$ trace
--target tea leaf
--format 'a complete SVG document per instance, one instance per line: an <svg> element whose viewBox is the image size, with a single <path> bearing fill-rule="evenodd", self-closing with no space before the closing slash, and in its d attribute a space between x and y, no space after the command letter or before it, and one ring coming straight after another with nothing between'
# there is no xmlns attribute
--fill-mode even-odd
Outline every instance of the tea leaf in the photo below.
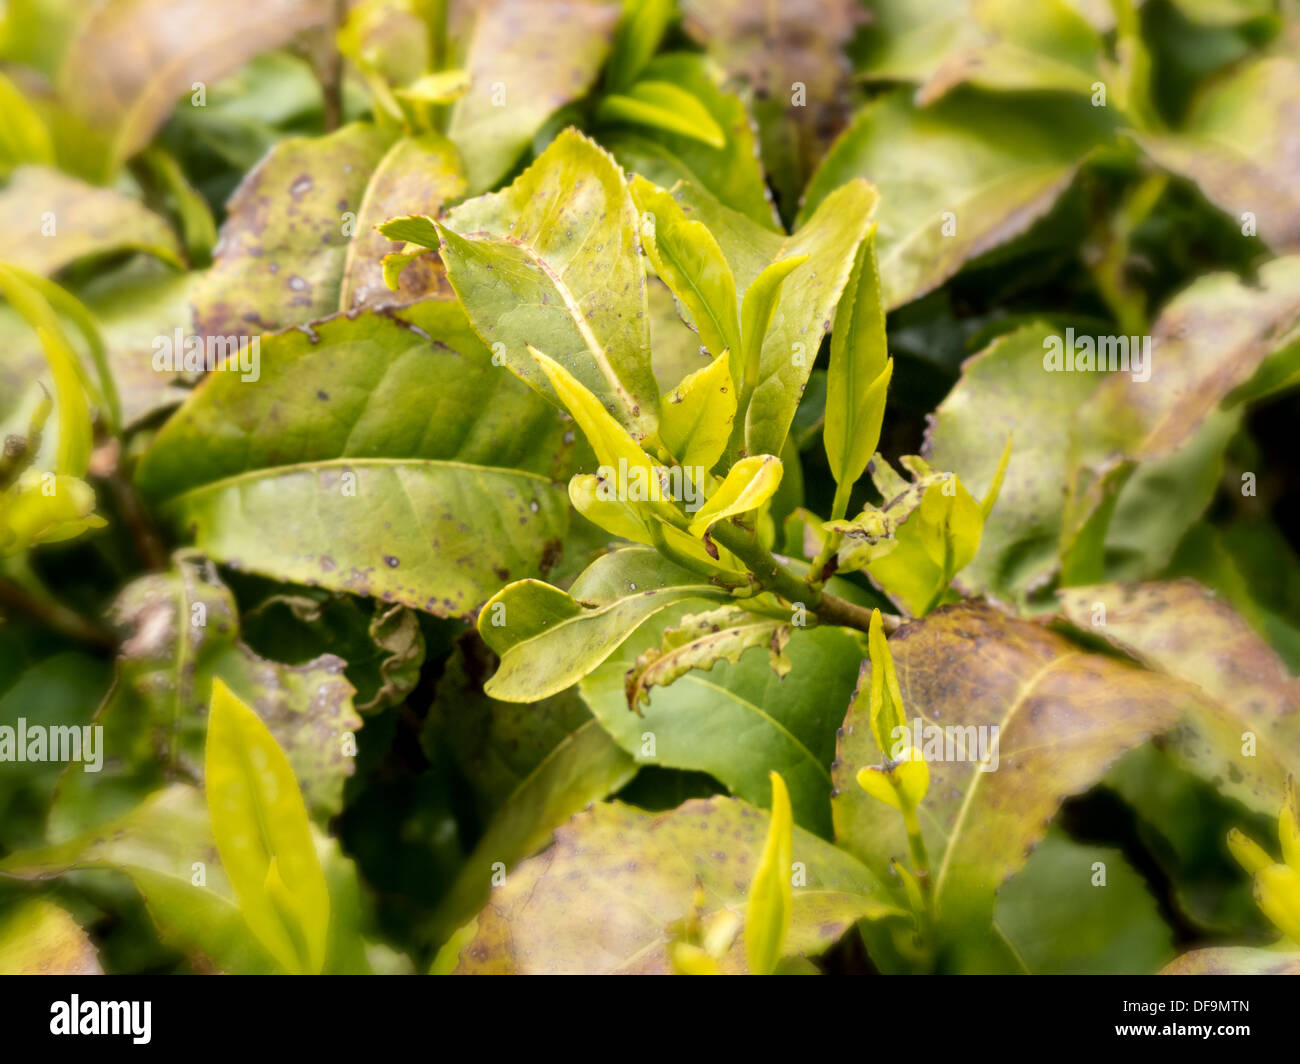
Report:
<svg viewBox="0 0 1300 1064"><path fill-rule="evenodd" d="M770 775L772 793L771 814L767 837L751 884L744 926L747 964L751 974L772 974L782 956L793 909L792 868L793 824L789 794L779 774L773 771Z"/></svg>
<svg viewBox="0 0 1300 1064"><path fill-rule="evenodd" d="M316 854L305 806L287 758L259 718L219 680L214 680L205 757L206 795L214 839L244 917L257 937L288 973L319 974L325 965L330 907L328 888Z"/></svg>

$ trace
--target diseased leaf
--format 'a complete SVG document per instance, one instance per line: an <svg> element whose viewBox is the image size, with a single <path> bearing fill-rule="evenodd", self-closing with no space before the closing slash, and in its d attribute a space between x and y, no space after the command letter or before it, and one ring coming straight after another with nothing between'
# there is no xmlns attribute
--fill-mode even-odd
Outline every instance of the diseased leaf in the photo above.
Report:
<svg viewBox="0 0 1300 1064"><path fill-rule="evenodd" d="M741 911L768 829L768 815L738 800L714 798L691 801L671 812L653 816L616 803L598 804L559 830L551 851L522 864L493 895L478 918L475 934L460 951L459 973L668 973L673 927L690 913L698 884L707 897L701 920L723 909ZM882 919L894 915L874 877L851 857L798 828L794 831L793 857L807 868L807 884L793 888L792 918L785 954L807 956L823 952L859 918ZM746 971L742 937L738 935L718 964L725 973Z"/></svg>
<svg viewBox="0 0 1300 1064"><path fill-rule="evenodd" d="M1210 201L1230 215L1237 226L1253 220L1252 232L1277 252L1300 251L1300 180L1289 162L1300 148L1300 107L1293 90L1300 75L1300 61L1289 55L1257 59L1230 71L1210 84L1194 103L1187 118L1178 132L1135 134L1139 144L1161 166L1195 183Z"/></svg>
<svg viewBox="0 0 1300 1064"><path fill-rule="evenodd" d="M116 190L91 186L74 177L51 168L29 165L16 168L0 195L0 261L48 276L81 259L125 251L145 252L179 268L183 263L179 240L164 220L138 201Z"/></svg>
<svg viewBox="0 0 1300 1064"><path fill-rule="evenodd" d="M530 345L557 361L603 402L619 422L639 439L653 432L657 423L658 391L650 365L644 267L638 251L637 216L621 170L605 152L574 130L563 132L529 169L505 190L461 204L440 228L449 278L480 335L515 373L549 397L552 393L527 349Z"/></svg>
<svg viewBox="0 0 1300 1064"><path fill-rule="evenodd" d="M1151 668L1176 680L1194 684L1214 706L1201 709L1170 739L1168 749L1191 770L1210 779L1217 788L1254 809L1272 813L1281 802L1286 773L1300 771L1300 684L1272 649L1232 609L1191 580L1130 585L1117 584L1072 588L1058 592L1064 614L1077 626L1106 640Z"/></svg>
<svg viewBox="0 0 1300 1064"><path fill-rule="evenodd" d="M726 606L717 609L684 617L679 625L664 628L662 643L642 653L624 677L628 708L640 713L639 705L650 700L652 686L666 687L693 669L711 670L721 660L736 665L744 651L753 647L767 647L772 671L781 679L790 672L791 664L784 652L791 631L789 623L780 619L759 615L738 607Z"/></svg>
<svg viewBox="0 0 1300 1064"><path fill-rule="evenodd" d="M965 263L1021 234L1049 210L1072 180L1078 163L1111 132L1105 108L1093 108L1087 101L1047 96L1031 99L957 94L923 110L916 107L907 92L897 91L867 104L833 147L808 187L800 214L805 219L843 182L858 175L869 177L879 193L877 248L885 308L891 310L933 290L958 271Z"/></svg>
<svg viewBox="0 0 1300 1064"><path fill-rule="evenodd" d="M682 603L645 624L581 682L581 695L605 728L640 763L709 773L737 796L757 805L769 802L768 770L780 772L790 791L796 822L818 834L829 835L830 770L840 713L851 692L863 652L860 641L848 631L832 627L809 629L794 628L784 651L791 667L784 678L773 671L767 647L743 653L735 664L718 660L709 672L691 669L668 686L654 689L640 716L629 712L625 680L642 655L664 643L664 628L683 625L687 616L708 608L697 600Z"/></svg>
<svg viewBox="0 0 1300 1064"><path fill-rule="evenodd" d="M591 86L608 55L621 7L610 0L484 0L476 5L476 19L463 64L471 79L470 88L453 107L448 133L464 154L470 193L486 191L508 173L548 117L564 105L581 96Z"/></svg>
<svg viewBox="0 0 1300 1064"><path fill-rule="evenodd" d="M682 0L683 24L688 33L706 46L730 74L747 82L752 91L754 111L761 131L763 156L784 208L792 214L799 195L830 140L848 120L849 66L843 52L858 26L867 20L863 9L851 0L788 0L780 4L754 4L739 0Z"/></svg>
<svg viewBox="0 0 1300 1064"><path fill-rule="evenodd" d="M346 737L362 726L353 704L354 689L343 674L345 661L327 654L294 666L261 658L241 641L236 601L208 563L180 554L170 572L143 576L123 589L114 606L113 618L126 635L118 657L115 687L96 715L107 749L117 752L92 779L78 769L63 774L51 818L51 832L61 838L127 812L155 788L174 780L201 782L208 709L213 681L220 678L256 711L288 756L312 814L322 823L341 811L344 783L354 772L354 761L344 751Z"/></svg>
<svg viewBox="0 0 1300 1064"><path fill-rule="evenodd" d="M52 902L41 898L33 898L18 903L7 912L0 913L0 975L103 975L95 946L85 932L65 910Z"/></svg>
<svg viewBox="0 0 1300 1064"><path fill-rule="evenodd" d="M554 565L570 520L564 488L549 478L570 472L570 442L550 407L501 370L469 327L458 305L430 300L405 312L412 324L372 312L262 338L259 380L246 383L235 373L213 373L160 433L139 466L138 481L210 556L275 578L377 597L443 616L464 616L513 575L543 573Z"/></svg>
<svg viewBox="0 0 1300 1064"><path fill-rule="evenodd" d="M457 151L437 135L398 139L394 133L357 123L321 137L284 139L249 173L229 203L213 267L205 273L193 296L196 327L201 336L255 335L361 307L402 306L427 297L449 298L451 293L435 255L422 255L404 270L396 293L385 284L382 259L400 248L373 228L398 213L438 214L445 202L464 193Z"/></svg>
<svg viewBox="0 0 1300 1064"><path fill-rule="evenodd" d="M203 0L117 0L94 7L79 24L61 67L61 93L88 124L111 132L110 172L151 140L181 95L191 93L194 82L211 83L231 73L259 52L281 46L299 32L326 22L329 10L324 0L228 0L217 19Z"/></svg>
<svg viewBox="0 0 1300 1064"><path fill-rule="evenodd" d="M288 973L319 974L324 967L327 949L330 905L329 891L318 860L305 807L288 759L257 716L219 681L214 681L205 755L205 791L214 839L244 917L256 936Z"/></svg>
<svg viewBox="0 0 1300 1064"><path fill-rule="evenodd" d="M534 580L519 581L499 591L480 611L478 625L481 636L502 659L497 673L484 685L487 695L507 701L533 701L553 695L581 679L613 653L644 620L684 599L723 599L727 593L700 576L675 566L650 549L628 548L601 557L577 579L568 593Z"/></svg>
<svg viewBox="0 0 1300 1064"><path fill-rule="evenodd" d="M941 925L954 937L976 943L991 925L996 890L1021 867L1065 798L1089 788L1124 751L1170 728L1197 696L1195 692L1149 672L1084 651L1043 627L1004 616L984 604L951 605L901 628L889 642L912 733L923 724L920 750L928 763L932 782L918 814L932 867L934 895ZM834 774L837 795L832 801L837 840L883 876L891 859L906 860L908 847L899 816L852 784L859 768L881 758L865 718L864 699L867 665L841 734Z"/></svg>

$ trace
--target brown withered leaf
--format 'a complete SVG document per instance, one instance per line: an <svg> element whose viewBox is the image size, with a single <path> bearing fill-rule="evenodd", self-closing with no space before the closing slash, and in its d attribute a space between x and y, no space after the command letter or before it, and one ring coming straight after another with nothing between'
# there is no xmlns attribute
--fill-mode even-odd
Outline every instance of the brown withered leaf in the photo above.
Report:
<svg viewBox="0 0 1300 1064"><path fill-rule="evenodd" d="M120 164L149 143L172 109L178 97L191 93L196 83L210 85L260 53L279 47L301 31L325 23L329 12L328 0L222 0L218 10L207 0L116 0L94 5L77 30L62 64L60 91L73 110L92 128L109 131L113 139L112 164Z"/></svg>
<svg viewBox="0 0 1300 1064"><path fill-rule="evenodd" d="M691 800L671 812L650 815L619 803L598 803L555 832L555 846L513 870L478 916L476 931L461 952L457 973L663 974L669 970L667 947L676 926L691 914L698 887L707 894L702 920L726 908L741 917L768 830L769 813L730 797ZM794 829L793 862L802 864L807 883L793 887L793 914L785 954L812 956L826 949L860 918L883 918L896 914L878 880L852 856L798 827ZM738 933L719 965L727 973L745 972L743 933Z"/></svg>
<svg viewBox="0 0 1300 1064"><path fill-rule="evenodd" d="M703 43L729 74L747 83L753 91L753 109L759 125L763 158L786 211L792 211L816 164L849 119L852 72L843 51L867 13L856 0L784 0L780 3L755 3L750 0L683 0L682 7L686 32ZM800 84L804 100L795 99Z"/></svg>
<svg viewBox="0 0 1300 1064"><path fill-rule="evenodd" d="M1063 611L1071 622L1132 655L1151 669L1196 686L1211 704L1203 707L1169 736L1170 751L1233 797L1267 814L1281 804L1286 773L1300 771L1300 680L1290 675L1279 656L1230 606L1192 580L1138 584L1114 584L1069 588L1058 593ZM1244 752L1245 732L1256 736L1254 753Z"/></svg>
<svg viewBox="0 0 1300 1064"><path fill-rule="evenodd" d="M1164 677L1109 657L1089 653L1044 626L1008 617L984 604L964 603L943 608L902 628L889 640L909 728L919 719L925 728L999 729L960 733L969 746L937 751L923 745L934 733L922 731L922 750L929 764L930 786L919 810L941 923L972 935L990 927L996 890L1021 868L1065 798L1090 788L1122 753L1171 727L1197 693ZM910 867L907 842L898 812L869 796L855 782L858 769L883 761L869 727L870 661L863 663L859 686L841 733L833 777L837 791L832 803L836 839L881 876L894 858Z"/></svg>

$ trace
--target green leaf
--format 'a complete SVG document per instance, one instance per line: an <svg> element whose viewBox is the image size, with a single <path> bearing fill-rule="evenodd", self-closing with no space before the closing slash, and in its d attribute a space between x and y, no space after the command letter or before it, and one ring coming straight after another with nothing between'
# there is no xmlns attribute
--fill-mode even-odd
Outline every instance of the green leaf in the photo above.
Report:
<svg viewBox="0 0 1300 1064"><path fill-rule="evenodd" d="M549 116L585 93L594 82L609 53L621 7L610 0L499 0L476 7L476 20L462 65L471 77L470 90L454 105L447 133L465 155L470 193L483 192L507 174Z"/></svg>
<svg viewBox="0 0 1300 1064"><path fill-rule="evenodd" d="M39 114L26 99L10 79L0 74L0 143L0 177L6 177L14 167L27 164L51 166L55 163L53 146L48 132Z"/></svg>
<svg viewBox="0 0 1300 1064"><path fill-rule="evenodd" d="M552 409L500 368L472 331L457 304L428 301L404 312L412 324L373 311L320 323L309 333L297 330L262 338L259 379L248 383L235 373L214 373L161 431L139 465L138 482L211 556L280 579L381 598L443 616L464 616L513 575L541 574L553 567L570 519L564 488L550 479L570 473L572 446ZM462 516L476 514L472 528Z"/></svg>
<svg viewBox="0 0 1300 1064"><path fill-rule="evenodd" d="M21 902L0 916L0 975L103 975L96 948L86 933L66 911L50 901L40 898L32 898Z"/></svg>
<svg viewBox="0 0 1300 1064"><path fill-rule="evenodd" d="M1300 684L1265 641L1228 606L1191 580L1130 585L1116 584L1074 588L1058 592L1064 615L1078 627L1101 638L1175 681L1193 683L1212 704L1199 707L1165 746L1186 768L1214 782L1217 789L1256 810L1272 814L1282 802L1286 775L1300 770L1300 723L1292 707L1300 696Z"/></svg>
<svg viewBox="0 0 1300 1064"><path fill-rule="evenodd" d="M553 695L581 679L612 654L644 620L684 599L722 599L727 594L698 575L679 568L647 548L630 548L602 556L577 579L569 593L534 580L516 581L493 596L479 613L478 626L481 636L502 659L499 670L483 687L491 697L509 701L533 701Z"/></svg>
<svg viewBox="0 0 1300 1064"><path fill-rule="evenodd" d="M723 481L692 519L689 530L692 535L700 537L714 524L719 521L755 510L768 501L779 486L783 468L781 460L771 455L756 455L741 460L732 467Z"/></svg>
<svg viewBox="0 0 1300 1064"><path fill-rule="evenodd" d="M737 412L736 388L730 370L730 351L724 350L709 365L687 376L664 398L661 409L660 439L682 467L709 471L723 455Z"/></svg>
<svg viewBox="0 0 1300 1064"><path fill-rule="evenodd" d="M315 849L306 809L287 758L257 715L218 680L213 685L205 759L205 791L216 846L240 904L241 912L257 937L288 973L319 974L325 965L330 913L329 891Z"/></svg>
<svg viewBox="0 0 1300 1064"><path fill-rule="evenodd" d="M837 485L837 503L832 509L833 519L844 515L852 486L863 473L879 442L892 364L888 357L879 273L875 253L875 229L859 247L853 273L837 308L831 343L823 437L831 470Z"/></svg>
<svg viewBox="0 0 1300 1064"><path fill-rule="evenodd" d="M996 933L1009 945L1017 962L1010 970L1046 974L1145 974L1165 966L1173 951L1172 936L1143 877L1136 872L1121 851L1074 842L1058 828L1053 828L1029 857L1024 867L999 891L995 912ZM1098 881L1099 862L1105 879Z"/></svg>
<svg viewBox="0 0 1300 1064"><path fill-rule="evenodd" d="M897 91L867 103L828 154L806 191L800 217L809 217L841 184L857 175L868 176L880 194L877 249L885 308L894 309L938 287L970 260L1020 234L1052 207L1089 151L1109 137L1111 116L1085 101L1053 96L1026 98L957 94L923 110L914 105L909 92Z"/></svg>
<svg viewBox="0 0 1300 1064"><path fill-rule="evenodd" d="M196 789L177 784L155 794L123 816L53 846L15 853L0 861L0 874L37 881L78 869L114 869L128 876L143 896L163 941L195 960L208 970L261 974L278 971L276 962L256 939L242 917L226 872L217 860L213 836L202 794ZM195 862L202 864L202 879L196 884Z"/></svg>
<svg viewBox="0 0 1300 1064"><path fill-rule="evenodd" d="M655 52L668 26L675 14L674 0L625 0L616 33L613 47L606 69L606 84L610 90L619 90L635 82Z"/></svg>
<svg viewBox="0 0 1300 1064"><path fill-rule="evenodd" d="M630 181L632 198L642 217L641 234L644 248L657 274L690 312L704 345L714 357L741 350L741 333L737 315L737 296L734 278L718 243L702 223L688 220L680 207L670 194L638 176Z"/></svg>
<svg viewBox="0 0 1300 1064"><path fill-rule="evenodd" d="M657 425L658 391L650 365L644 265L638 252L637 216L621 170L603 150L574 130L566 130L508 189L461 204L440 227L449 279L480 335L514 372L549 397L552 392L527 349L529 344L558 362L603 402L626 429L639 439L651 434Z"/></svg>
<svg viewBox="0 0 1300 1064"><path fill-rule="evenodd" d="M944 608L899 629L889 643L913 732L918 723L966 730L954 733L923 731L919 749L928 764L932 784L917 813L932 867L934 896L944 937L976 944L990 931L997 887L1020 868L1064 798L1090 788L1121 753L1170 728L1197 697L1194 691L1114 659L1089 654L1041 626L1009 618L985 605L966 604ZM837 840L883 877L893 859L906 860L909 848L900 817L852 784L858 769L880 761L861 694L849 707L833 771L837 793L832 802ZM869 689L863 675L858 692Z"/></svg>
<svg viewBox="0 0 1300 1064"><path fill-rule="evenodd" d="M726 146L718 150L696 139L660 128L616 126L600 130L600 140L625 168L668 190L685 181L723 212L737 212L771 234L777 227L749 111L737 95L722 88L722 72L704 56L681 51L655 57L643 72L648 79L675 84L704 106L726 138Z"/></svg>
<svg viewBox="0 0 1300 1064"><path fill-rule="evenodd" d="M1245 230L1248 211L1255 235L1277 252L1300 250L1300 184L1287 160L1287 146L1294 134L1294 87L1300 75L1300 63L1292 55L1257 58L1215 79L1195 101L1179 132L1135 134L1137 141L1160 166L1195 183L1210 201L1231 216L1234 225Z"/></svg>
<svg viewBox="0 0 1300 1064"><path fill-rule="evenodd" d="M830 765L834 755L835 733L843 718L839 708L848 702L864 651L857 637L846 630L831 627L806 629L794 626L784 652L791 666L784 678L773 671L767 647L742 653L738 662L716 661L710 671L690 670L668 686L655 689L641 716L629 712L626 685L641 656L665 643L665 629L686 624L686 617L708 608L697 601L682 603L645 624L581 682L581 695L605 728L640 763L709 773L737 796L758 805L769 802L768 770L779 771L788 785L797 822L812 831L829 836Z"/></svg>
<svg viewBox="0 0 1300 1064"><path fill-rule="evenodd" d="M668 951L676 925L691 912L696 891L702 887L707 899L699 917L703 923L722 909L740 910L766 838L770 818L762 811L730 798L692 800L673 812L653 815L616 803L597 804L557 831L554 848L520 866L493 895L477 920L476 932L460 953L459 973L667 973L670 969ZM882 919L895 915L875 878L848 855L798 828L793 831L793 858L807 869L806 885L794 886L787 955L816 955L831 945L859 918ZM718 962L724 973L746 971L743 944L739 935Z"/></svg>
<svg viewBox="0 0 1300 1064"><path fill-rule="evenodd" d="M440 937L461 925L483 907L500 864L505 866L506 874L551 842L551 833L593 802L603 800L629 782L636 773L635 763L594 720L589 719L559 741L502 802L440 904L433 923Z"/></svg>
<svg viewBox="0 0 1300 1064"><path fill-rule="evenodd" d="M212 19L201 0L124 0L95 7L81 20L61 66L60 92L89 125L110 131L113 143L109 172L149 143L181 95L191 93L195 82L209 84L236 70L259 52L279 47L301 32L324 23L328 13L319 0L291 0L270 5L256 0L232 0L224 6L221 18Z"/></svg>
<svg viewBox="0 0 1300 1064"><path fill-rule="evenodd" d="M765 268L746 289L741 310L742 319L741 330L743 338L740 366L742 387L747 385L746 398L751 393L761 373L761 351L775 314L784 282L791 273L808 261L809 256L805 254L778 259Z"/></svg>
<svg viewBox="0 0 1300 1064"><path fill-rule="evenodd" d="M669 82L653 80L643 80L629 87L625 92L604 97L597 108L597 120L610 123L623 123L659 128L702 143L716 150L726 148L726 135L705 106L687 91Z"/></svg>
<svg viewBox="0 0 1300 1064"><path fill-rule="evenodd" d="M794 234L783 241L767 263L777 263L807 255L807 262L792 271L781 288L780 301L763 338L757 379L746 370L744 388L752 397L745 413L744 447L749 454L780 453L820 345L842 294L851 277L859 244L866 237L878 199L876 191L864 181L853 180L831 194ZM741 310L746 326L762 322L767 295L762 295L752 315ZM759 273L753 283L761 293L769 278ZM742 335L753 335L753 328L742 329ZM750 299L750 287L746 285L745 302ZM738 284L743 274L737 269Z"/></svg>
<svg viewBox="0 0 1300 1064"><path fill-rule="evenodd" d="M771 814L767 837L750 888L744 926L747 964L751 974L772 974L783 954L793 911L792 865L793 857L793 823L789 794L780 774L773 771L770 775L772 793Z"/></svg>
<svg viewBox="0 0 1300 1064"><path fill-rule="evenodd" d="M127 250L145 252L179 268L182 264L180 241L163 219L135 199L113 189L93 187L74 177L49 167L29 165L16 168L0 195L0 261L48 276L81 259Z"/></svg>

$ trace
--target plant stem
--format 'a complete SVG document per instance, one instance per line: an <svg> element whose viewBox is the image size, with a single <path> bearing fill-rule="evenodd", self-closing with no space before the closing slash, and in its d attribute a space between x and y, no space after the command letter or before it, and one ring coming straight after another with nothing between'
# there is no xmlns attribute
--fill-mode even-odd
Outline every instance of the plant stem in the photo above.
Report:
<svg viewBox="0 0 1300 1064"><path fill-rule="evenodd" d="M822 622L856 629L865 632L869 630L872 611L849 602L801 580L782 565L770 551L760 543L754 534L728 521L721 521L710 532L711 538L729 550L744 562L761 586L793 603L801 603L816 614ZM898 617L881 615L885 630L892 633L901 623Z"/></svg>
<svg viewBox="0 0 1300 1064"><path fill-rule="evenodd" d="M10 580L0 578L0 604L25 614L41 625L79 642L83 642L102 649L115 650L117 646L117 639L110 631L87 620L73 610L50 598L44 598Z"/></svg>

